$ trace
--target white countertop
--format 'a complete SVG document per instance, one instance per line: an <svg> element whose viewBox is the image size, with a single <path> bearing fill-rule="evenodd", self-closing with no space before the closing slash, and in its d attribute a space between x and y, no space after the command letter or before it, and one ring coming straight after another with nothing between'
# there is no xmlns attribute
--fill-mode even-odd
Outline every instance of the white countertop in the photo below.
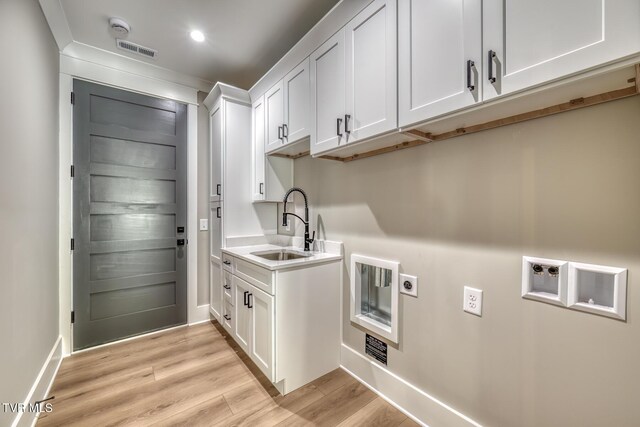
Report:
<svg viewBox="0 0 640 427"><path fill-rule="evenodd" d="M286 246L286 247L270 244L257 245L225 248L221 250L223 252L235 257L239 258L270 270L276 270L297 267L304 267L331 261L340 260L344 257L339 253L311 251L309 257L296 259L279 261L275 260L270 260L251 254L257 252L277 250L289 250L297 252L304 252L301 248L293 246Z"/></svg>

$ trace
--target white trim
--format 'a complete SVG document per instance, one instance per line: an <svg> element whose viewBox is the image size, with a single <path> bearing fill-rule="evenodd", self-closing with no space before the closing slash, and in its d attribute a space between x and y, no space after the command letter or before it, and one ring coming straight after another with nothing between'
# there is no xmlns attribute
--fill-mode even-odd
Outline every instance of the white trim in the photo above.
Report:
<svg viewBox="0 0 640 427"><path fill-rule="evenodd" d="M70 248L70 240L72 236L72 181L70 175L70 168L72 161L72 106L69 99L73 84L73 77L60 73L59 78L59 179L58 187L59 191L58 218L59 270L59 332L62 338L62 351L65 355L70 354L72 346L72 328L70 316L72 304L72 254Z"/></svg>
<svg viewBox="0 0 640 427"><path fill-rule="evenodd" d="M188 104L187 127L187 189L187 215L188 239L193 242L188 252L187 267L187 325L208 318L208 310L197 306L197 202L197 90L169 82L138 76L119 70L60 55L59 124L59 223L59 325L62 338L63 355L69 355L72 351L72 326L70 317L73 290L72 269L72 254L69 247L72 230L72 187L69 171L72 159L72 107L69 100L74 78L82 79L148 95L170 99Z"/></svg>
<svg viewBox="0 0 640 427"><path fill-rule="evenodd" d="M45 399L49 393L52 385L62 361L62 336L59 336L56 340L39 373L24 401L26 407L29 403L39 401ZM22 426L35 426L37 419L37 413L27 412L18 413L11 426L13 427Z"/></svg>
<svg viewBox="0 0 640 427"><path fill-rule="evenodd" d="M140 76L149 77L190 87L205 92L210 91L213 86L213 82L152 64L114 52L88 45L74 40L61 0L39 0L41 8L61 53L68 57L79 58L98 64L108 64L113 68Z"/></svg>
<svg viewBox="0 0 640 427"><path fill-rule="evenodd" d="M187 305L188 309L187 314L187 323L190 324L201 321L208 316L207 310L203 310L198 307L198 270L197 261L198 222L197 207L198 199L197 195L198 187L198 144L197 135L198 131L197 118L197 106L189 103L187 116L188 124L187 147L188 147L187 168L187 237L189 244L187 263Z"/></svg>
<svg viewBox="0 0 640 427"><path fill-rule="evenodd" d="M41 8L60 51L67 47L73 40L72 34L65 14L61 4L60 0L39 0Z"/></svg>
<svg viewBox="0 0 640 427"><path fill-rule="evenodd" d="M161 98L170 99L184 103L197 105L197 89L168 81L133 73L115 68L111 66L72 57L60 54L60 72L81 79L95 82L100 84Z"/></svg>
<svg viewBox="0 0 640 427"><path fill-rule="evenodd" d="M481 427L479 423L398 376L386 368L371 360L346 345L342 343L341 352L341 368L409 417L424 426L437 426L466 427L470 426Z"/></svg>
<svg viewBox="0 0 640 427"><path fill-rule="evenodd" d="M210 91L214 85L212 82L178 72L120 54L75 41L71 43L62 51L62 55L72 58L79 59L92 63L105 65L123 72L157 80L168 82L206 92Z"/></svg>

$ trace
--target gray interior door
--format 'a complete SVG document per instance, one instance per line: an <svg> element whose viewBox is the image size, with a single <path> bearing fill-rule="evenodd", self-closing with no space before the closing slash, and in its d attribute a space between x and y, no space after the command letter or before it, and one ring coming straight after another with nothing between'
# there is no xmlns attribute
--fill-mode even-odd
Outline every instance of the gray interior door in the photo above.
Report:
<svg viewBox="0 0 640 427"><path fill-rule="evenodd" d="M186 239L186 141L187 134L186 106L172 101L158 99L81 81L74 80L75 103L73 110L74 129L73 160L75 175L73 179L73 235L74 239L73 268L74 350L80 349L179 324L186 323L186 246L181 245Z"/></svg>

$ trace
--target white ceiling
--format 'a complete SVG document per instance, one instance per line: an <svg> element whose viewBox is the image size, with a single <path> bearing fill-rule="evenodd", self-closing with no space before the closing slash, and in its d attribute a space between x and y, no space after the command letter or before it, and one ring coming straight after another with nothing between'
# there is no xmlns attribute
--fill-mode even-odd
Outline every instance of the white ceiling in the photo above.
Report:
<svg viewBox="0 0 640 427"><path fill-rule="evenodd" d="M110 0L60 0L74 41L99 48L188 75L214 82L220 81L243 88L248 89L263 75L317 22L339 1L337 0ZM109 30L108 21L109 17L118 17L127 21L132 28L127 40L158 50L158 57L154 60L127 53L116 48L115 38ZM191 40L189 33L193 29L199 29L205 34L206 42L198 43Z"/></svg>

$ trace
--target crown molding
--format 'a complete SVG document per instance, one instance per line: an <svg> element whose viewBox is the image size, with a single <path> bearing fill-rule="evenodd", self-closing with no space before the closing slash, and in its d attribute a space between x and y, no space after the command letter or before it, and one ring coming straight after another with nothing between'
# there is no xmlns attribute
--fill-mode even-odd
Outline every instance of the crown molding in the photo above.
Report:
<svg viewBox="0 0 640 427"><path fill-rule="evenodd" d="M72 34L63 8L59 0L39 0L40 5L49 26L60 51L62 52L73 40Z"/></svg>
<svg viewBox="0 0 640 427"><path fill-rule="evenodd" d="M79 42L74 40L60 0L39 0L43 12L61 53L61 64L65 57L80 60L144 77L174 83L208 93L213 88L214 83L206 80L185 74L109 51Z"/></svg>

